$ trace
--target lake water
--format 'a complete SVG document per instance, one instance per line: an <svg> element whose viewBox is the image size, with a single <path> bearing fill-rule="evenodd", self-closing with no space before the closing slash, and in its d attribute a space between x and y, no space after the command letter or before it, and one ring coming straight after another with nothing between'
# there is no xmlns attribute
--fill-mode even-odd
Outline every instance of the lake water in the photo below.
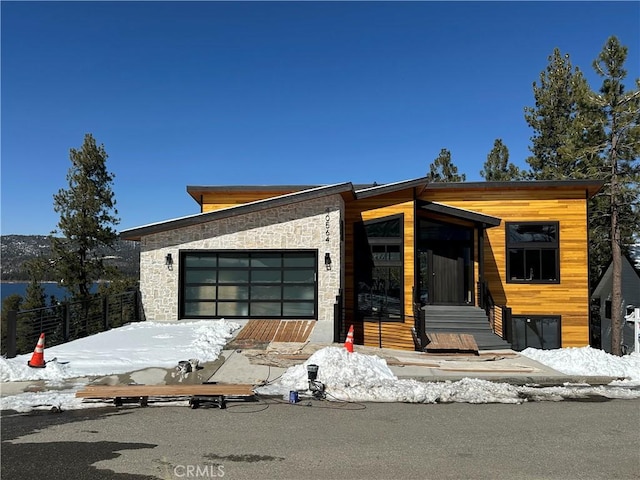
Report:
<svg viewBox="0 0 640 480"><path fill-rule="evenodd" d="M24 297L26 293L28 282L8 283L2 282L0 285L1 302L8 296L14 294L18 294ZM42 283L47 299L53 294L58 300L62 300L69 296L68 292L63 288L58 286L57 283ZM97 288L97 283L92 290L94 292Z"/></svg>

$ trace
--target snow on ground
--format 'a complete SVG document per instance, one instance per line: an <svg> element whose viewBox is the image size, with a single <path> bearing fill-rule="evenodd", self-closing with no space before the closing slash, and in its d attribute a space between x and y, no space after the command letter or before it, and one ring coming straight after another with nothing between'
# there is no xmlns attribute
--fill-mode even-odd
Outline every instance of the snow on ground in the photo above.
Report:
<svg viewBox="0 0 640 480"><path fill-rule="evenodd" d="M315 353L304 364L291 367L276 381L256 389L257 393L267 395L281 395L286 399L291 390L303 390L308 388L307 365L314 364L318 366L318 380L326 386L326 392L328 400L386 402L437 403L463 402L468 403L521 403L527 400L561 400L565 398L585 398L595 395L610 398L640 398L640 390L630 389L631 385L593 387L589 386L570 386L541 388L492 382L480 379L468 378L453 382L419 382L414 380L398 379L389 368L383 358L355 353L349 354L344 348L328 347ZM564 348L553 352L546 351L549 364L558 356L562 362L572 365L576 373L580 361L590 361L588 375L624 376L628 364L635 365L634 378L640 381L640 356L633 354L630 359L607 355L597 359L601 366L600 370L591 356L585 356L578 348L567 354Z"/></svg>
<svg viewBox="0 0 640 480"><path fill-rule="evenodd" d="M569 348L551 350L541 350L528 348L519 353L566 375L605 376L627 377L630 381L640 383L640 354L634 353L620 357L611 355L602 350L587 347Z"/></svg>
<svg viewBox="0 0 640 480"><path fill-rule="evenodd" d="M551 350L526 349L522 354L565 374L574 375L624 377L628 380L597 387L571 385L541 388L506 384L471 378L453 382L423 382L397 378L382 358L357 352L350 354L342 347L326 347L316 352L303 364L288 368L278 380L256 389L259 394L288 396L291 390L307 391L308 385L307 365L319 365L318 381L326 384L327 400L428 403L522 403L529 400L558 400L596 396L611 398L640 398L640 369L640 354L617 357L588 347ZM125 373L152 367L175 368L178 361L196 358L201 362L215 360L228 340L240 325L222 320L172 323L144 322L132 324L54 347L45 348L45 360L57 359L42 369L30 369L26 364L31 354L10 359L0 358L0 380L4 382L44 380L47 391L23 393L0 398L0 408L24 412L36 409L57 407L62 410L106 405L99 402L84 402L73 395L88 380L76 380L82 377L100 376Z"/></svg>
<svg viewBox="0 0 640 480"><path fill-rule="evenodd" d="M70 342L65 344L47 348L45 339L45 361L49 362L45 368L31 368L26 365L32 354L21 355L12 359L0 358L0 382L12 381L46 380L52 382L87 376L99 376L131 372L150 367L175 367L180 360L197 359L202 362L215 360L226 342L240 326L224 320L208 321L172 323L148 322L138 322Z"/></svg>

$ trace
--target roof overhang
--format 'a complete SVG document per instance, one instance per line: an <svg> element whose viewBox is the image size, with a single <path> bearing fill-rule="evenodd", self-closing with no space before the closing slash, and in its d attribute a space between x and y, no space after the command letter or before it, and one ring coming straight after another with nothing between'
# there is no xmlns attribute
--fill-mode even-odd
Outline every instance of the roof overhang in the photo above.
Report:
<svg viewBox="0 0 640 480"><path fill-rule="evenodd" d="M239 215L259 212L268 209L316 199L336 194L343 195L353 194L353 185L349 182L338 184L318 187L266 199L208 212L178 218L125 230L119 233L122 239L139 241L141 237L180 228L188 227L212 221Z"/></svg>
<svg viewBox="0 0 640 480"><path fill-rule="evenodd" d="M418 208L424 211L436 213L461 220L468 221L485 228L499 226L501 222L500 218L465 209L463 209L436 202L422 201L418 201Z"/></svg>

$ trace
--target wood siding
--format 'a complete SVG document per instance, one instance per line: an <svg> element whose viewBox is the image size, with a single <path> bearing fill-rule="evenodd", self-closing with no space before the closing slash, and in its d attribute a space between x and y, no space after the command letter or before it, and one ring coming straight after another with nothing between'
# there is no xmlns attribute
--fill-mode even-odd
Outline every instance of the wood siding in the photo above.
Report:
<svg viewBox="0 0 640 480"><path fill-rule="evenodd" d="M296 190L284 190L282 191L235 191L220 193L205 193L202 197L202 213L240 205L260 200L263 200L290 193Z"/></svg>
<svg viewBox="0 0 640 480"><path fill-rule="evenodd" d="M472 191L429 191L422 197L426 200L441 202L451 206L466 209L501 218L501 225L487 230L484 250L485 276L494 299L498 304L505 304L512 308L512 315L561 315L561 335L562 347L584 346L589 344L589 329L587 216L586 193L580 190L555 190L544 190ZM525 284L507 283L506 272L506 251L505 222L535 221L558 221L559 228L560 284Z"/></svg>
<svg viewBox="0 0 640 480"><path fill-rule="evenodd" d="M346 309L345 320L347 326L355 322L355 311L356 303L354 287L354 235L353 226L355 222L373 220L400 214L403 214L403 253L404 269L403 276L404 300L403 305L405 322L380 322L382 347L410 350L415 350L411 330L413 326L413 318L412 295L414 284L415 247L414 240L415 217L414 212L413 190L407 190L391 194L359 200L347 203L345 215L345 277L344 292ZM379 322L364 322L355 327L356 343L375 347L380 346Z"/></svg>

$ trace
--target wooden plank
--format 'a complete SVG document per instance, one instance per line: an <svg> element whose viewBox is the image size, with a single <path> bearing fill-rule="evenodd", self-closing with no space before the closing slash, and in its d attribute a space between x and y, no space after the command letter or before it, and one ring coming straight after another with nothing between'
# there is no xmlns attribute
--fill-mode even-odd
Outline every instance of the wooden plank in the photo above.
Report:
<svg viewBox="0 0 640 480"><path fill-rule="evenodd" d="M290 323L294 324L293 325L293 327L290 333L289 342L297 342L298 336L299 338L300 333L304 327L305 322L303 321L295 321Z"/></svg>
<svg viewBox="0 0 640 480"><path fill-rule="evenodd" d="M260 321L256 321L256 327L254 332L253 333L251 338L257 340L264 340L266 336L266 331L269 325L265 320L258 320Z"/></svg>
<svg viewBox="0 0 640 480"><path fill-rule="evenodd" d="M427 335L430 341L426 347L426 352L442 352L446 351L463 352L477 352L478 348L473 336L468 334L444 333L428 333Z"/></svg>
<svg viewBox="0 0 640 480"><path fill-rule="evenodd" d="M74 394L78 398L112 398L121 397L126 398L131 397L194 396L254 396L253 385L243 384L200 384L197 385L89 385Z"/></svg>
<svg viewBox="0 0 640 480"><path fill-rule="evenodd" d="M278 321L265 321L265 327L266 327L263 332L263 337L261 338L265 341L272 341L279 326L280 326L280 322Z"/></svg>
<svg viewBox="0 0 640 480"><path fill-rule="evenodd" d="M250 320L243 328L236 337L237 340L242 340L252 338L258 328L260 324L260 320Z"/></svg>
<svg viewBox="0 0 640 480"><path fill-rule="evenodd" d="M296 337L293 341L302 343L307 341L310 335L313 330L315 323L314 321L307 321L302 324L301 328Z"/></svg>
<svg viewBox="0 0 640 480"><path fill-rule="evenodd" d="M296 321L280 321L280 327L278 331L274 337L273 341L290 342L298 322Z"/></svg>

